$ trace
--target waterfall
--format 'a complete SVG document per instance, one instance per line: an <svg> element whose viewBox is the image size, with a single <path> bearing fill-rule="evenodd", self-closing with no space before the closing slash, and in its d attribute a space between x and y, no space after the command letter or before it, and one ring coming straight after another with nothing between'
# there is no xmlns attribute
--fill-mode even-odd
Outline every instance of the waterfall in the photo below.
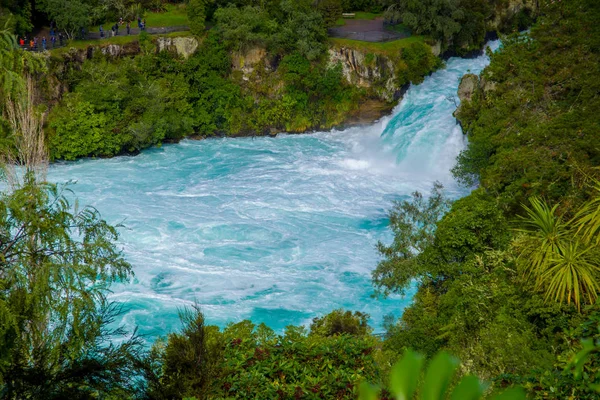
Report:
<svg viewBox="0 0 600 400"><path fill-rule="evenodd" d="M478 73L489 61L486 56L473 59L450 58L445 68L427 77L423 83L410 88L391 116L369 126L309 135L280 135L275 138L252 138L191 141L150 149L135 157L57 163L49 170L49 179L54 182L77 181L73 188L81 203L95 206L109 223L124 223L120 244L136 275L132 282L115 285L109 299L124 304L124 313L119 322L129 328L136 327L150 339L178 328L177 310L198 301L204 311L208 322L219 325L248 318L281 330L288 324L306 324L314 317L340 307L371 313L373 326L379 327L385 314L399 314L410 303L413 292L380 301L371 298L370 274L380 260L375 247L378 241L391 242L387 213L395 200L405 199L415 190L427 192L435 180L444 182L453 197L464 195L467 191L455 185L449 172L466 141L452 115L459 79L466 72Z"/></svg>

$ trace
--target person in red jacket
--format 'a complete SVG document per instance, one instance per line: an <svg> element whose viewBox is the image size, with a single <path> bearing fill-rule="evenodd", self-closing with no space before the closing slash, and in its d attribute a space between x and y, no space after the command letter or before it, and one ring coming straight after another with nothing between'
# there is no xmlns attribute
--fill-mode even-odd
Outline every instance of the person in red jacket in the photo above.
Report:
<svg viewBox="0 0 600 400"><path fill-rule="evenodd" d="M20 47L23 48L25 47L25 42L24 38L20 38L19 43Z"/></svg>

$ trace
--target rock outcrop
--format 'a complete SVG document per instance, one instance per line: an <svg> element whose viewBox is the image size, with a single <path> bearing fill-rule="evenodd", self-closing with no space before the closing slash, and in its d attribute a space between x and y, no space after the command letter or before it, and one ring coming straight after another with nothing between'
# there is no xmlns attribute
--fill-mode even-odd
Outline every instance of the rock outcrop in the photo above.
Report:
<svg viewBox="0 0 600 400"><path fill-rule="evenodd" d="M141 53L140 45L138 41L134 41L122 45L118 44L105 44L100 41L98 44L90 45L83 49L71 48L63 55L65 61L82 63L87 59L93 58L94 54L98 52L111 58L132 57ZM156 51L159 52L164 50L175 53L185 58L187 58L195 52L199 46L199 41L194 37L158 37L155 42L156 46Z"/></svg>
<svg viewBox="0 0 600 400"><path fill-rule="evenodd" d="M187 59L190 56L195 53L200 43L195 37L187 36L189 37L160 37L156 38L157 50L159 52L164 50L175 53Z"/></svg>
<svg viewBox="0 0 600 400"><path fill-rule="evenodd" d="M464 109L473 99L475 95L485 97L491 91L495 90L496 86L496 82L493 82L489 77L489 75L485 76L484 75L480 76L473 74L466 74L461 79L458 89L457 94L460 100L460 104L454 112L453 115L462 127L462 123L460 119L461 113Z"/></svg>
<svg viewBox="0 0 600 400"><path fill-rule="evenodd" d="M387 102L391 102L399 97L401 90L396 84L396 73L394 64L391 59L383 55L363 52L355 49L344 47L331 47L329 50L329 60L331 68L337 64L341 64L343 74L348 83L355 86L374 89L379 98Z"/></svg>
<svg viewBox="0 0 600 400"><path fill-rule="evenodd" d="M265 60L267 54L266 49L260 47L256 47L248 50L244 52L234 52L231 57L232 61L232 67L234 71L241 71L243 75L243 79L246 81L249 80L250 75L253 73L258 64Z"/></svg>
<svg viewBox="0 0 600 400"><path fill-rule="evenodd" d="M479 85L479 77L474 74L465 74L461 79L458 89L458 96L461 102L467 101L471 101L472 97L476 90Z"/></svg>
<svg viewBox="0 0 600 400"><path fill-rule="evenodd" d="M507 25L511 21L520 13L524 11L529 13L531 16L537 14L538 10L538 0L506 0L506 1L499 3L496 8L493 19L488 24L487 31L502 31Z"/></svg>

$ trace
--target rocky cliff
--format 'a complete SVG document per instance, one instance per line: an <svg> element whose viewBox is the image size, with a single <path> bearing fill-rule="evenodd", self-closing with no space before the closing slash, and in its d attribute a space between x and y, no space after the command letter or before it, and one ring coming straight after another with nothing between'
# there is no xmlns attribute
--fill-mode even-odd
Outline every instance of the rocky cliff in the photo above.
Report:
<svg viewBox="0 0 600 400"><path fill-rule="evenodd" d="M402 89L396 85L396 75L394 63L390 58L383 55L363 52L352 48L344 47L331 47L329 50L329 62L331 66L341 63L343 75L349 84L364 88L373 89L380 99L387 102L392 102L398 98Z"/></svg>
<svg viewBox="0 0 600 400"><path fill-rule="evenodd" d="M335 126L361 124L371 122L388 113L401 97L407 85L399 83L398 74L406 72L407 66L402 60L400 53L372 53L347 46L338 46L331 44L328 50L329 68L340 66L344 77L348 84L362 89L362 98L348 114L343 122L337 121ZM80 68L82 63L100 54L113 59L135 56L144 52L155 51L168 51L185 58L191 56L201 46L197 38L189 37L156 37L149 41L140 43L136 41L124 44L112 44L99 42L84 48L70 48L51 53L48 57L51 72L46 78L46 87L43 101L52 106L69 90L67 84L68 70ZM278 67L281 60L277 57L270 57L265 48L255 47L242 52L235 52L231 54L232 79L240 84L248 94L257 93L273 99L280 99L284 94L283 76ZM303 127L296 127L290 131L302 131ZM432 58L436 46L430 50Z"/></svg>
<svg viewBox="0 0 600 400"><path fill-rule="evenodd" d="M513 25L513 21L522 13L532 16L537 15L539 7L539 0L506 0L502 2L498 2L492 19L488 23L487 28L488 32L495 31L505 31L508 26Z"/></svg>
<svg viewBox="0 0 600 400"><path fill-rule="evenodd" d="M489 76L484 73L480 76L473 74L467 74L462 77L458 89L457 94L460 100L460 104L459 105L453 114L462 127L461 117L470 112L474 98L485 98L490 92L495 90L496 84Z"/></svg>

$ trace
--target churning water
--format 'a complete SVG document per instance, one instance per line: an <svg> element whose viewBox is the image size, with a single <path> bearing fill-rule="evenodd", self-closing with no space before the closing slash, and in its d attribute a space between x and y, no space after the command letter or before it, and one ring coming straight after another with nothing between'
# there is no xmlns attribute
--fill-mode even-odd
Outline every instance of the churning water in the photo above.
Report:
<svg viewBox="0 0 600 400"><path fill-rule="evenodd" d="M411 87L392 115L371 126L311 135L281 135L276 138L248 138L188 141L145 151L139 156L54 164L49 172L53 182L78 181L74 188L81 204L94 205L110 223L123 223L121 245L136 274L131 283L114 285L110 299L124 304L123 324L153 338L179 327L177 310L198 301L210 323L221 325L248 318L280 330L290 324L304 324L314 317L341 307L371 313L373 326L379 328L385 314L400 315L411 299L412 293L380 301L369 297L373 291L369 276L379 260L375 245L380 240L389 244L392 238L388 228L387 212L394 201L406 198L415 190L427 192L435 180L443 182L454 197L464 194L453 182L450 171L466 141L452 115L460 76L470 71L476 74L489 63L488 57L483 56L473 59L451 58L444 69L427 78L423 84Z"/></svg>

